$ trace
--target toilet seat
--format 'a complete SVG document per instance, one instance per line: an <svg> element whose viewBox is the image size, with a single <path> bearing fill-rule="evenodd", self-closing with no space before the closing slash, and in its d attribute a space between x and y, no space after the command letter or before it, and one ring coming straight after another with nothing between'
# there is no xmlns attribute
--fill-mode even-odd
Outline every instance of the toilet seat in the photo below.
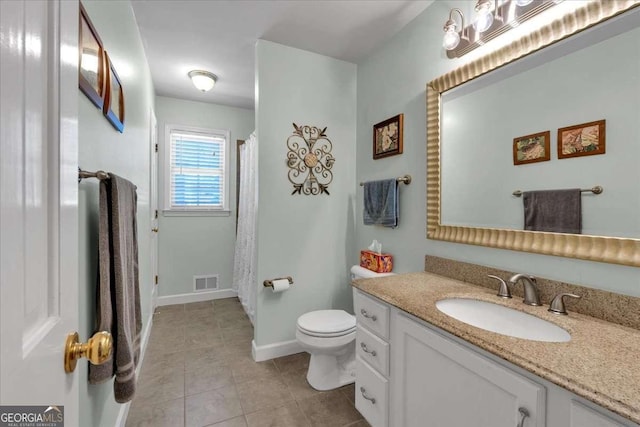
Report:
<svg viewBox="0 0 640 427"><path fill-rule="evenodd" d="M302 315L298 318L297 327L299 331L307 335L318 337L326 337L326 338L343 336L352 333L356 327L356 321L354 316L342 310L317 310Z"/></svg>
<svg viewBox="0 0 640 427"><path fill-rule="evenodd" d="M313 331L309 331L305 329L298 326L298 330L302 333L311 336L322 338L340 337L351 333L355 331L356 329L355 327L347 330L345 331L330 333L320 333Z"/></svg>

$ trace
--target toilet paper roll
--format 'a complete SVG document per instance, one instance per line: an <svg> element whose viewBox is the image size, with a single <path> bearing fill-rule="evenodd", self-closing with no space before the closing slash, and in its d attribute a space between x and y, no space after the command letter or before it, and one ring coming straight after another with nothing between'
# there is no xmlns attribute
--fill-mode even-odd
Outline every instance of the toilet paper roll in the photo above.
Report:
<svg viewBox="0 0 640 427"><path fill-rule="evenodd" d="M286 279L280 279L274 280L272 281L273 285L273 292L276 293L284 292L290 288L290 285L288 279L284 278Z"/></svg>

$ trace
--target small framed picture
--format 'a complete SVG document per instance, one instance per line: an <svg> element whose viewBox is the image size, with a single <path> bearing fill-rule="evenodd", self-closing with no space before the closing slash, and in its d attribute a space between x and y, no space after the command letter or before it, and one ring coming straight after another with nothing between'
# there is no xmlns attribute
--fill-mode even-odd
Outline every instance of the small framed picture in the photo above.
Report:
<svg viewBox="0 0 640 427"><path fill-rule="evenodd" d="M403 113L381 122L373 125L373 160L403 153Z"/></svg>
<svg viewBox="0 0 640 427"><path fill-rule="evenodd" d="M105 84L104 53L102 43L98 34L90 20L82 4L80 4L79 27L79 89L99 108L103 108Z"/></svg>
<svg viewBox="0 0 640 427"><path fill-rule="evenodd" d="M605 154L606 143L605 134L605 120L591 122L582 124L558 129L558 159L582 156Z"/></svg>
<svg viewBox="0 0 640 427"><path fill-rule="evenodd" d="M108 120L118 131L122 133L124 128L125 109L124 108L124 96L121 82L113 65L106 51L105 53L105 57L107 73L106 80L107 80L105 101L103 111Z"/></svg>
<svg viewBox="0 0 640 427"><path fill-rule="evenodd" d="M513 159L514 165L518 165L546 161L550 161L550 131L545 131L543 132L537 133L520 137L514 138L513 143Z"/></svg>

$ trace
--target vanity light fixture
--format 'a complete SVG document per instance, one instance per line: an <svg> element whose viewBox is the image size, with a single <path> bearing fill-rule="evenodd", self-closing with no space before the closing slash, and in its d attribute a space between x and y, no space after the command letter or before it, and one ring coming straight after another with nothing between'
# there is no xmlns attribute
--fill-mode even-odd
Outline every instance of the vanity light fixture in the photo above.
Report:
<svg viewBox="0 0 640 427"><path fill-rule="evenodd" d="M453 13L456 12L459 14L461 22L462 36L465 37L464 32L464 16L461 10L457 8L455 8L450 11L449 18L444 25L443 29L445 33L443 40L443 47L448 51L456 48L459 44L461 38L459 33L458 35L458 30L456 22L453 19Z"/></svg>
<svg viewBox="0 0 640 427"><path fill-rule="evenodd" d="M465 27L463 13L457 9L452 9L444 26L444 33L443 45L448 58L458 58L485 44L495 38L501 35L562 2L562 0L475 0L475 15L471 24ZM453 11L457 11L462 19L462 28L458 27L453 18Z"/></svg>
<svg viewBox="0 0 640 427"><path fill-rule="evenodd" d="M197 89L203 92L207 92L213 88L217 80L217 76L209 72L200 70L191 70L188 74L192 81L192 82Z"/></svg>

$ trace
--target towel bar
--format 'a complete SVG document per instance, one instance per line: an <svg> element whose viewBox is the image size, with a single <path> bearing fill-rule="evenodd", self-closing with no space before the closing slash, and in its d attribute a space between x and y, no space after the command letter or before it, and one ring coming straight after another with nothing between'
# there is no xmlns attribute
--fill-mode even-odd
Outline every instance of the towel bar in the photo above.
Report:
<svg viewBox="0 0 640 427"><path fill-rule="evenodd" d="M264 287L273 287L273 281L285 279L287 279L290 285L294 284L293 283L293 280L291 276L289 276L285 277L277 278L269 280L265 280L263 283Z"/></svg>
<svg viewBox="0 0 640 427"><path fill-rule="evenodd" d="M412 179L412 177L408 174L401 177L396 178L396 181L404 183L405 185L409 185L411 183ZM360 186L364 186L365 182L360 182Z"/></svg>
<svg viewBox="0 0 640 427"><path fill-rule="evenodd" d="M602 186L594 186L593 188L587 189L582 189L579 191L584 192L591 192L597 195L603 193L604 190ZM517 197L521 197L523 193L521 190L517 190L512 193L512 194Z"/></svg>
<svg viewBox="0 0 640 427"><path fill-rule="evenodd" d="M78 182L82 182L82 179L89 178L96 178L100 180L103 180L111 178L110 177L108 173L101 170L94 172L85 171L80 168L78 168Z"/></svg>

